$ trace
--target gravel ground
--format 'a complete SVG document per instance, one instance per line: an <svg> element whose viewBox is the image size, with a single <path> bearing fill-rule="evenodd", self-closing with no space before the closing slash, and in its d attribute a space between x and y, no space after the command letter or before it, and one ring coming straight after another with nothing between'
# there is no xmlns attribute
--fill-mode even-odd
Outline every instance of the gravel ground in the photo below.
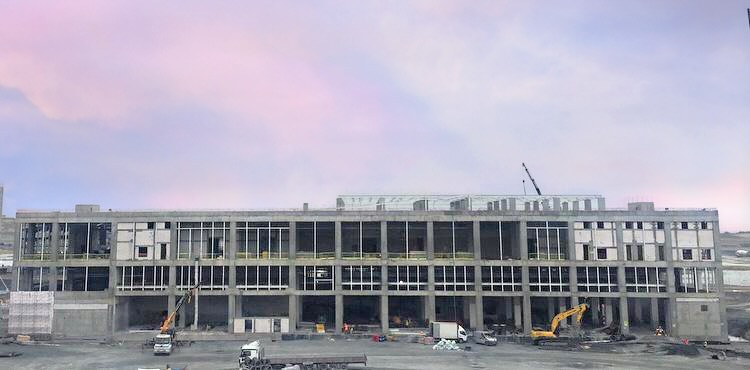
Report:
<svg viewBox="0 0 750 370"><path fill-rule="evenodd" d="M579 351L544 349L528 345L502 343L495 347L472 346L471 351L459 352L435 352L428 346L412 343L376 343L364 340L317 340L307 341L264 342L267 355L303 353L331 354L364 353L368 356L368 367L352 366L351 369L393 370L398 369L578 369L708 369L750 369L750 359L730 357L723 361L711 360L708 353L702 352L698 356L667 355L658 348L640 344L599 346ZM167 363L175 367L189 366L189 370L200 369L236 369L237 353L242 342L230 341L195 342L191 347L184 347L169 357L152 355L148 350L142 352L137 342L111 345L94 343L58 343L54 345L0 345L0 352L14 351L24 353L20 357L0 358L0 369L116 369L165 368Z"/></svg>

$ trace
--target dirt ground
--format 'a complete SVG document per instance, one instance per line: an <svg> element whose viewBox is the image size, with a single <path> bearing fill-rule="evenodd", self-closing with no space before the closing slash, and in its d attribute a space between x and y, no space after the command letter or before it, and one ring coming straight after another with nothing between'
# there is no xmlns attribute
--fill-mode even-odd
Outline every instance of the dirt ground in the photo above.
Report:
<svg viewBox="0 0 750 370"><path fill-rule="evenodd" d="M399 369L570 369L686 369L690 368L735 369L750 369L750 359L729 356L725 361L710 360L710 354L702 351L687 356L685 351L676 351L683 354L667 354L663 347L640 344L596 346L581 350L544 349L530 345L502 343L495 347L471 346L471 351L455 352L440 352L422 344L393 342L377 343L365 340L331 340L320 340L288 341L280 342L262 341L268 355L303 353L333 354L364 353L368 358L367 367L351 366L352 369L392 370ZM41 345L0 345L0 352L16 351L24 355L17 357L0 359L0 369L117 369L164 368L168 364L174 367L187 367L191 369L236 369L237 355L242 342L211 341L196 343L189 347L182 348L171 356L155 356L147 350L142 352L138 343L110 344L88 343L61 343Z"/></svg>

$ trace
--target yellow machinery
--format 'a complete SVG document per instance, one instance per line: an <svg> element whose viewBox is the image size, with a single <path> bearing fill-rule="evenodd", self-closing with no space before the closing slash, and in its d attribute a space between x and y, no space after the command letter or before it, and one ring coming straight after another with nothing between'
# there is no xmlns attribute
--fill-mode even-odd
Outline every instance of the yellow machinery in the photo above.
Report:
<svg viewBox="0 0 750 370"><path fill-rule="evenodd" d="M549 332L539 328L533 328L531 332L531 338L537 343L542 340L557 338L556 332L561 321L573 315L577 315L573 323L579 328L584 313L588 308L588 304L584 303L558 314L552 319Z"/></svg>

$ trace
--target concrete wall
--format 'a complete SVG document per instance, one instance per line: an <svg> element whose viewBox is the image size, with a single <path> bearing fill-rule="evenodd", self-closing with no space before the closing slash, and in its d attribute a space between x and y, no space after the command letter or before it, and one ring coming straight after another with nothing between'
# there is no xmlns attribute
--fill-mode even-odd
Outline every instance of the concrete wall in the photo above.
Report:
<svg viewBox="0 0 750 370"><path fill-rule="evenodd" d="M677 318L679 323L678 332L678 337L700 340L716 340L721 338L722 334L722 324L720 312L721 308L718 299L690 298L677 298L676 302L677 310Z"/></svg>
<svg viewBox="0 0 750 370"><path fill-rule="evenodd" d="M112 331L113 319L112 321L113 307L106 293L100 292L56 292L52 328L53 336L69 338L101 338L108 337Z"/></svg>

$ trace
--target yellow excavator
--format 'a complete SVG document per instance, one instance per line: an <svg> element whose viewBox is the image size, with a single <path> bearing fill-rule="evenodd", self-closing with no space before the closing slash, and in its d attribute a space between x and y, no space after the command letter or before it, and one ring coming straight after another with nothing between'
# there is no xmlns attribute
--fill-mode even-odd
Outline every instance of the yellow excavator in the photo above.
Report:
<svg viewBox="0 0 750 370"><path fill-rule="evenodd" d="M155 336L153 340L153 347L155 355L161 354L170 355L173 349L174 341L176 333L175 329L171 328L171 325L174 321L177 313L184 303L190 302L195 293L199 289L200 283L187 290L178 302L174 309L160 325L160 333Z"/></svg>
<svg viewBox="0 0 750 370"><path fill-rule="evenodd" d="M556 332L558 328L560 321L564 320L572 315L576 315L574 322L575 327L579 327L584 313L588 308L588 304L584 303L558 314L552 319L549 331L538 328L533 328L531 332L531 337L535 344L539 344L540 341L551 340L558 338Z"/></svg>

